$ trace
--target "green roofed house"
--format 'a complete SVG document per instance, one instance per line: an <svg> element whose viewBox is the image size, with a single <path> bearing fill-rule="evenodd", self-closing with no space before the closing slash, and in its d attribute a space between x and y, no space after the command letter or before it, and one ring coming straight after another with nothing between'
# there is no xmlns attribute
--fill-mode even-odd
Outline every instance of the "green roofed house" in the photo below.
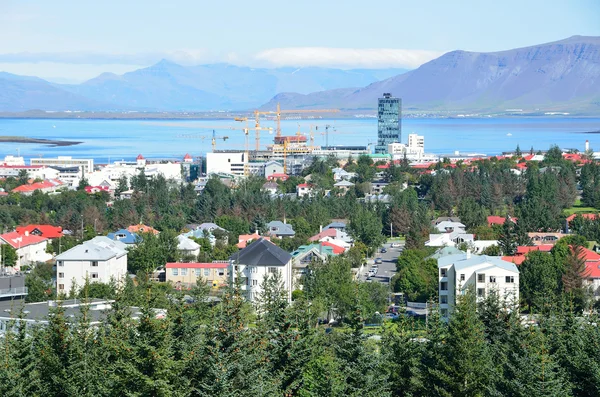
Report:
<svg viewBox="0 0 600 397"><path fill-rule="evenodd" d="M304 274L305 274L307 266L314 260L327 261L328 257L335 255L333 247L321 244L312 244L308 245L301 245L298 249L291 253L292 259L292 266L296 280Z"/></svg>

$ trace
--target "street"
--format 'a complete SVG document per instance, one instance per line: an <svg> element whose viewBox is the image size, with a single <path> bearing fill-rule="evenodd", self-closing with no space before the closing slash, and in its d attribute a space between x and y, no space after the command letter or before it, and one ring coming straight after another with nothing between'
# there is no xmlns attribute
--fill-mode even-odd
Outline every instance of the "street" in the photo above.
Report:
<svg viewBox="0 0 600 397"><path fill-rule="evenodd" d="M383 244L387 252L383 253L379 252L375 254L374 258L381 258L382 262L379 266L378 273L371 280L383 283L388 284L393 276L396 272L396 266L397 260L404 246L404 241L400 241L401 247L399 248L391 248L391 243ZM368 263L368 268L364 270L360 276L360 280L365 281L367 277L366 275L374 263L374 259L370 259L366 262Z"/></svg>

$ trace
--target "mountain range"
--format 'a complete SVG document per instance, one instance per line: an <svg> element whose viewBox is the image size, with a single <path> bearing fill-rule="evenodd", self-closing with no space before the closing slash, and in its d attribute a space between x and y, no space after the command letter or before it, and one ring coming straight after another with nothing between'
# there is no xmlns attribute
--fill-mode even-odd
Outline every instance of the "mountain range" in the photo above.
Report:
<svg viewBox="0 0 600 397"><path fill-rule="evenodd" d="M399 69L360 69L348 70L312 67L300 68L253 68L222 64L186 66L163 60L154 65L120 75L106 73L80 84L55 84L36 77L21 76L0 72L0 112L17 112L35 109L54 111L68 110L97 111L188 111L274 109L278 102L283 109L321 108L340 108L350 112L376 109L378 97L387 92L402 98L404 110L418 111L499 112L515 108L527 111L556 111L600 115L600 37L574 36L560 41L504 51L487 53L462 51L449 52L410 71Z"/></svg>
<svg viewBox="0 0 600 397"><path fill-rule="evenodd" d="M192 66L184 66L162 59L157 64L120 75L105 73L80 84L56 84L34 77L20 76L0 72L0 111L18 112L33 109L58 111L63 110L127 110L172 111L239 110L256 108L268 101L279 92L290 91L306 94L346 86L358 87L405 72L405 69L358 69L348 70L312 67L300 68L280 68L272 69L243 67L226 64L215 64Z"/></svg>
<svg viewBox="0 0 600 397"><path fill-rule="evenodd" d="M273 109L279 101L283 109L296 109L316 107L354 109L373 109L382 93L391 93L403 99L403 109L421 111L503 111L516 108L528 111L556 111L600 113L600 37L574 36L561 41L505 51L486 53L459 51L449 52L409 72L376 82L359 89L339 89L322 91L309 94L293 93L281 93L274 97L264 108Z"/></svg>

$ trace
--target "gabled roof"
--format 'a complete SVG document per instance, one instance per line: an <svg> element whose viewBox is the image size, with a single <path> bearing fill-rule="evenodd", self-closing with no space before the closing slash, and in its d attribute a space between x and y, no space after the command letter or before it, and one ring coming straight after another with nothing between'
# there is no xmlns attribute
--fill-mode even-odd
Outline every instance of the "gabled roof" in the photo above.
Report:
<svg viewBox="0 0 600 397"><path fill-rule="evenodd" d="M115 241L119 241L125 244L135 244L142 240L136 233L133 233L125 229L120 229L115 232L107 234L108 238ZM118 237L122 235L124 237Z"/></svg>
<svg viewBox="0 0 600 397"><path fill-rule="evenodd" d="M40 236L51 239L55 238L59 238L63 236L62 227L58 226L47 225L35 224L30 225L17 227L16 232L20 234L25 234L27 231L30 235L32 234Z"/></svg>
<svg viewBox="0 0 600 397"><path fill-rule="evenodd" d="M330 229L326 229L319 233L309 238L308 240L312 242L313 241L317 241L325 237L337 237L338 230L334 228L328 228Z"/></svg>
<svg viewBox="0 0 600 397"><path fill-rule="evenodd" d="M520 256L504 256L503 255L502 260L513 263L516 265L520 265L527 259L526 256L522 255Z"/></svg>
<svg viewBox="0 0 600 397"><path fill-rule="evenodd" d="M505 217L497 216L489 216L488 215L487 220L489 226L496 225L503 225L506 219ZM513 223L516 223L517 218L509 217L509 220L513 221Z"/></svg>
<svg viewBox="0 0 600 397"><path fill-rule="evenodd" d="M335 254L333 249L329 246L322 244L312 244L308 245L303 245L293 252L291 254L292 257L295 258L304 254L306 254L312 251L322 256L326 255L331 256Z"/></svg>
<svg viewBox="0 0 600 397"><path fill-rule="evenodd" d="M200 230L211 232L214 230L220 230L224 232L226 232L228 231L214 223L210 222L206 222L199 225L197 229Z"/></svg>
<svg viewBox="0 0 600 397"><path fill-rule="evenodd" d="M453 246L448 246L439 249L432 255L428 258L438 259L444 256L463 254L464 252L457 248Z"/></svg>
<svg viewBox="0 0 600 397"><path fill-rule="evenodd" d="M15 249L23 248L24 247L42 242L47 240L47 238L36 235L30 234L26 236L17 232L11 232L0 235L0 238L8 244Z"/></svg>
<svg viewBox="0 0 600 397"><path fill-rule="evenodd" d="M257 240L261 238L261 237L258 233L256 232L253 234L240 235L239 234L237 247L241 249L246 247L249 241ZM270 241L270 237L262 237L263 238L266 240Z"/></svg>
<svg viewBox="0 0 600 397"><path fill-rule="evenodd" d="M293 258L290 254L269 241L262 238L259 239L237 253L234 254L228 258L236 263L248 266L284 266Z"/></svg>
<svg viewBox="0 0 600 397"><path fill-rule="evenodd" d="M155 235L159 234L160 232L152 227L146 225L140 223L140 224L136 225L132 225L127 228L127 230L133 233L152 233Z"/></svg>
<svg viewBox="0 0 600 397"><path fill-rule="evenodd" d="M43 190L51 188L58 187L64 185L63 182L57 179L48 179L50 180L45 180L41 182L32 183L19 186L12 189L12 192L22 193L31 192L38 190Z"/></svg>
<svg viewBox="0 0 600 397"><path fill-rule="evenodd" d="M335 187L351 187L355 185L354 183L345 180L341 180L343 181L338 182L333 185Z"/></svg>
<svg viewBox="0 0 600 397"><path fill-rule="evenodd" d="M140 154L138 154L138 157L137 155L136 160L142 160L145 158Z"/></svg>
<svg viewBox="0 0 600 397"><path fill-rule="evenodd" d="M271 221L266 225L268 229L269 229L267 233L279 236L279 235L288 236L294 236L295 232L290 224L286 224L280 221ZM277 230L270 230L274 228Z"/></svg>
<svg viewBox="0 0 600 397"><path fill-rule="evenodd" d="M549 244L541 244L543 245L529 246L518 246L516 251L517 255L524 255L532 251L535 251L550 252L554 246Z"/></svg>
<svg viewBox="0 0 600 397"><path fill-rule="evenodd" d="M311 188L312 186L310 184L306 183L301 183L303 184L299 184L298 183L297 188Z"/></svg>
<svg viewBox="0 0 600 397"><path fill-rule="evenodd" d="M323 230L334 229L345 229L347 225L343 222L331 222L330 224L326 225L323 229Z"/></svg>
<svg viewBox="0 0 600 397"><path fill-rule="evenodd" d="M261 187L264 189L278 189L278 187L279 187L277 183L270 181L271 182L267 182Z"/></svg>
<svg viewBox="0 0 600 397"><path fill-rule="evenodd" d="M346 251L345 248L332 243L327 241L324 241L320 243L322 246L331 247L333 251L333 254L338 255L343 253Z"/></svg>
<svg viewBox="0 0 600 397"><path fill-rule="evenodd" d="M66 261L105 261L115 257L119 258L127 254L126 245L119 241L114 241L104 236L99 236L74 247L64 252L56 257L57 260Z"/></svg>
<svg viewBox="0 0 600 397"><path fill-rule="evenodd" d="M200 245L186 236L179 235L177 236L178 242L178 246L176 247L180 250L185 251L194 251L200 248Z"/></svg>
<svg viewBox="0 0 600 397"><path fill-rule="evenodd" d="M566 218L567 222L570 222L578 215L582 216L584 219L591 220L595 220L598 216L598 214L594 213L582 213L578 214L573 214L569 216Z"/></svg>

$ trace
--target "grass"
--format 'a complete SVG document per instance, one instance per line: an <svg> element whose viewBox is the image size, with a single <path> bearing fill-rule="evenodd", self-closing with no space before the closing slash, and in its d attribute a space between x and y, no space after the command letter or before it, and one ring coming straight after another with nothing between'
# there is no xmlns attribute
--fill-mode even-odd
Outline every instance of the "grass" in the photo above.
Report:
<svg viewBox="0 0 600 397"><path fill-rule="evenodd" d="M574 214L585 213L597 213L598 211L599 210L593 207L586 207L582 205L581 199L578 198L572 207L564 210L564 214L567 216Z"/></svg>

